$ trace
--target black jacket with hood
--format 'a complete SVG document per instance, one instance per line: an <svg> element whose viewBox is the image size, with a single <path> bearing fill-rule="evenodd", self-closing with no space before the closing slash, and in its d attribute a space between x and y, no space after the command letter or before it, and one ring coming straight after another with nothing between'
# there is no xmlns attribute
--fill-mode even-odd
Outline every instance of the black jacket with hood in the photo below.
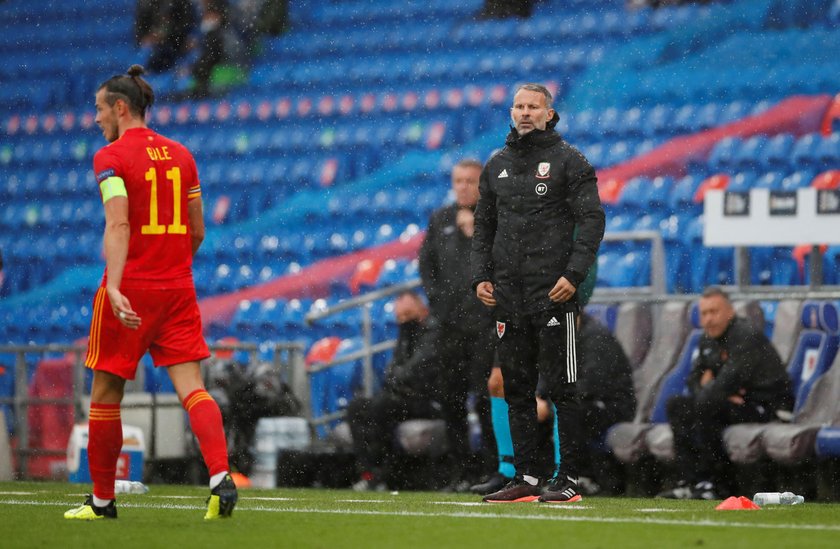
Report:
<svg viewBox="0 0 840 549"><path fill-rule="evenodd" d="M568 303L558 304L549 300L548 293L562 276L578 288L596 257L605 230L605 215L599 197L595 171L581 153L564 141L554 128L559 118L556 113L544 130L533 130L521 137L512 127L504 148L492 156L485 166L480 179L480 198L476 208L475 227L471 253L472 283L473 290L481 281L492 281L497 304L495 316L513 318L519 315L554 310L568 311L577 308L577 296ZM578 229L577 237L572 236L576 225Z"/></svg>

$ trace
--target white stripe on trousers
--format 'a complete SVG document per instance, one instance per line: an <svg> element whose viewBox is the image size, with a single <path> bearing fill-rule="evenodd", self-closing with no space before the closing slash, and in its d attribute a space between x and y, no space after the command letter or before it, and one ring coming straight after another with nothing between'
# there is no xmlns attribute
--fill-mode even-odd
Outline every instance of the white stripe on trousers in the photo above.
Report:
<svg viewBox="0 0 840 549"><path fill-rule="evenodd" d="M576 344L575 346L575 317L573 312L566 312L566 334L567 338L566 345L566 365L567 383L577 382Z"/></svg>

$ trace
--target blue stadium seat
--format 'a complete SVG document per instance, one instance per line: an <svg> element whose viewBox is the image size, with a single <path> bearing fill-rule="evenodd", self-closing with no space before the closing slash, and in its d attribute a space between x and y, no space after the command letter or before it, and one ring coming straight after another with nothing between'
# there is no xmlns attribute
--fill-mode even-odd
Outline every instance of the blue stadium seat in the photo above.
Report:
<svg viewBox="0 0 840 549"><path fill-rule="evenodd" d="M596 303L598 304L588 304L585 309L585 313L593 318L614 333L615 331L618 313L618 305L616 304Z"/></svg>
<svg viewBox="0 0 840 549"><path fill-rule="evenodd" d="M797 171L783 178L780 184L780 189L784 191L795 191L798 189L809 187L815 176L815 171L806 169Z"/></svg>
<svg viewBox="0 0 840 549"><path fill-rule="evenodd" d="M780 172L769 172L760 176L754 183L753 188L775 191L782 190L782 182L784 179L784 175Z"/></svg>
<svg viewBox="0 0 840 549"><path fill-rule="evenodd" d="M817 169L821 168L818 153L818 149L822 140L820 134L812 133L800 137L793 146L790 155L790 166L795 169L806 169L804 168Z"/></svg>
<svg viewBox="0 0 840 549"><path fill-rule="evenodd" d="M717 142L712 150L708 159L709 166L714 170L726 172L734 171L736 167L734 162L735 156L741 144L741 140L736 137L726 137Z"/></svg>
<svg viewBox="0 0 840 549"><path fill-rule="evenodd" d="M693 175L687 175L675 182L671 189L668 201L668 205L672 212L678 213L683 212L696 211L699 213L699 205L694 201L694 197L702 180L701 178Z"/></svg>
<svg viewBox="0 0 840 549"><path fill-rule="evenodd" d="M695 302L690 308L688 313L691 325L691 329L683 344L676 363L661 382L651 414L650 419L652 423L668 423L667 403L670 398L683 394L687 389L687 383L694 359L697 353L700 340L703 335L703 330L700 324L699 306Z"/></svg>
<svg viewBox="0 0 840 549"><path fill-rule="evenodd" d="M732 168L740 171L758 169L761 165L761 156L764 150L767 146L767 137L763 135L755 135L741 142L732 159Z"/></svg>
<svg viewBox="0 0 840 549"><path fill-rule="evenodd" d="M274 340L283 339L283 335L280 329L283 310L287 302L282 299L271 299L263 300L260 304L256 319L256 326L261 340Z"/></svg>
<svg viewBox="0 0 840 549"><path fill-rule="evenodd" d="M669 105L657 105L646 113L646 117L643 123L642 127L646 136L665 136L670 135L671 129L671 121L674 116L674 109Z"/></svg>
<svg viewBox="0 0 840 549"><path fill-rule="evenodd" d="M755 172L750 171L738 172L732 177L731 177L727 186L726 191L733 192L745 193L752 189L756 182L757 176Z"/></svg>
<svg viewBox="0 0 840 549"><path fill-rule="evenodd" d="M835 169L840 167L840 133L836 132L828 136L824 136L819 143L815 152L815 159L817 170L822 170Z"/></svg>
<svg viewBox="0 0 840 549"><path fill-rule="evenodd" d="M759 168L769 171L781 171L790 168L790 155L795 139L793 135L785 133L777 135L769 139L764 147L758 154Z"/></svg>
<svg viewBox="0 0 840 549"><path fill-rule="evenodd" d="M838 308L835 303L828 301L810 301L803 303L801 319L803 328L799 336L788 365L788 373L792 381L795 400L794 414L798 411L804 403L810 390L814 383L831 365L837 352L840 339L838 335Z"/></svg>

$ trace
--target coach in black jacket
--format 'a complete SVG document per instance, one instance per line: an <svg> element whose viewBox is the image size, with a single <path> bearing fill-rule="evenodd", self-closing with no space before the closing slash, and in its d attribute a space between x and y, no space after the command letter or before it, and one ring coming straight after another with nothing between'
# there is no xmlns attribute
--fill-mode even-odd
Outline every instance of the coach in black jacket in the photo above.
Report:
<svg viewBox="0 0 840 549"><path fill-rule="evenodd" d="M475 215L475 233L471 252L472 282L478 298L486 305L493 307L515 453L516 478L501 491L486 496L484 501L578 501L576 451L578 445L580 409L576 386L575 317L578 309L575 292L594 261L605 229L605 215L599 199L595 171L585 158L554 130L558 117L551 107L552 95L543 85L525 84L516 91L511 113L514 125L504 147L487 162L480 178L480 196ZM537 472L536 414L533 396L539 374L546 378L547 395L557 407L561 444L561 470L542 496L542 480ZM579 230L576 238L572 235L576 224Z"/></svg>

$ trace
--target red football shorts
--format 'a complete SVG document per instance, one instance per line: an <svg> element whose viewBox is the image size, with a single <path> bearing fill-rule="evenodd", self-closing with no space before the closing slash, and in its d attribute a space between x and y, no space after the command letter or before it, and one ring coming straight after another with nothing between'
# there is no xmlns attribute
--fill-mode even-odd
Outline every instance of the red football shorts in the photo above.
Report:
<svg viewBox="0 0 840 549"><path fill-rule="evenodd" d="M202 325L194 288L160 290L138 289L127 289L122 291L141 320L141 326L136 330L128 329L121 324L113 312L104 287L100 287L94 298L89 341L85 364L88 368L105 371L126 379L134 379L138 362L148 350L156 367L173 365L205 359L211 355L202 334Z"/></svg>

